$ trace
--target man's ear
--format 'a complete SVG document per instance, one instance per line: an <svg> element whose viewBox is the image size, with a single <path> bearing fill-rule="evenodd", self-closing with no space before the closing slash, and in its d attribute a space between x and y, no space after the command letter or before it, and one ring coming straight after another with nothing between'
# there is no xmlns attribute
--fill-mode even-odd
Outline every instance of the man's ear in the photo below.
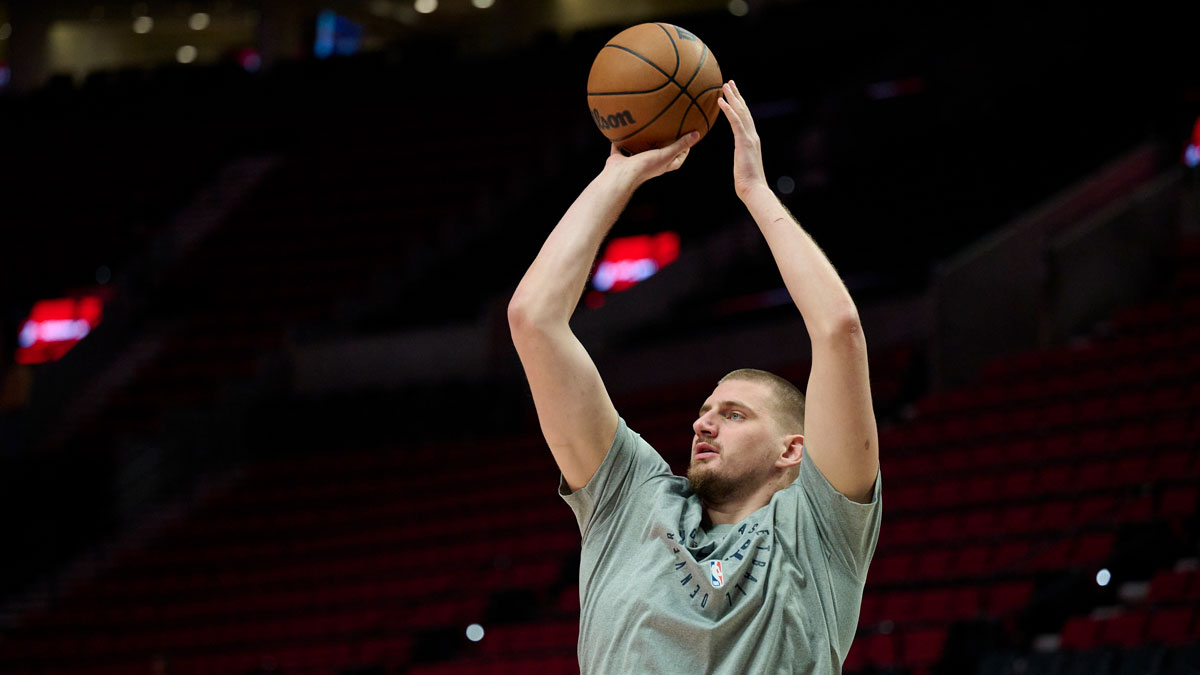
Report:
<svg viewBox="0 0 1200 675"><path fill-rule="evenodd" d="M786 448L777 461L776 466L785 469L793 467L799 464L802 458L804 438L800 433L786 436L784 440L787 444Z"/></svg>

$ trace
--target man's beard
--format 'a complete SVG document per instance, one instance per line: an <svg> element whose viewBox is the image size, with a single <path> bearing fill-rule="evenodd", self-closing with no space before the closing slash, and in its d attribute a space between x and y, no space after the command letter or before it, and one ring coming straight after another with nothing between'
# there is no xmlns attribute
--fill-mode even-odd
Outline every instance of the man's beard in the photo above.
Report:
<svg viewBox="0 0 1200 675"><path fill-rule="evenodd" d="M693 462L688 469L687 476L692 492L708 502L723 502L738 492L743 482L737 478L720 474L711 467L702 467Z"/></svg>

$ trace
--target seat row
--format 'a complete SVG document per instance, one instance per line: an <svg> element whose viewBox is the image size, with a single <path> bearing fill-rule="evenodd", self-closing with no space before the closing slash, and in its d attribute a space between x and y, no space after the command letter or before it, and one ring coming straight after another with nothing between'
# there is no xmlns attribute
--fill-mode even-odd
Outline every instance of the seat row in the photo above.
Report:
<svg viewBox="0 0 1200 675"><path fill-rule="evenodd" d="M868 577L868 589L919 584L943 584L951 582L1007 578L1026 578L1032 574L1090 567L1100 564L1111 555L1116 536L1112 531L1097 531L1071 536L1011 540L995 543L960 544L924 549L919 552L879 552L871 564Z"/></svg>
<svg viewBox="0 0 1200 675"><path fill-rule="evenodd" d="M872 585L864 595L858 624L863 628L871 628L884 622L899 625L918 623L944 624L957 620L977 619L983 617L1000 618L1022 609L1032 597L1034 586L1032 581L1023 580L986 584L977 584L933 587L922 590L905 590L877 591Z"/></svg>
<svg viewBox="0 0 1200 675"><path fill-rule="evenodd" d="M1130 648L1103 648L1085 651L1059 650L1032 653L1013 650L998 650L985 653L980 659L975 671L977 675L1190 675L1200 669L1200 652L1193 645L1169 648L1158 645L1142 645Z"/></svg>
<svg viewBox="0 0 1200 675"><path fill-rule="evenodd" d="M892 457L919 456L934 452L948 453L979 446L1031 442L1068 455L1079 455L1099 452L1103 454L1128 447L1151 448L1177 446L1200 439L1200 430L1195 423L1195 411L1200 409L1200 384L1164 388L1153 394L1130 395L1129 400L1138 399L1137 406L1146 406L1140 413L1119 415L1105 408L1109 401L1098 399L1087 403L1086 420L1079 405L1072 403L1053 404L959 416L944 420L924 421L920 419L902 427L890 427L881 431L880 446L889 450ZM1115 440L1121 443L1117 448L1090 443L1096 437L1101 437L1110 443Z"/></svg>
<svg viewBox="0 0 1200 675"><path fill-rule="evenodd" d="M1067 620L1060 633L1060 643L1062 647L1081 651L1105 646L1112 647L1133 647L1145 644L1154 644L1168 646L1182 646L1200 639L1200 625L1196 619L1198 608L1188 605L1126 610L1109 616L1075 616Z"/></svg>
<svg viewBox="0 0 1200 675"><path fill-rule="evenodd" d="M918 415L925 420L940 420L955 416L1026 407L1038 404L1065 401L1084 401L1097 398L1116 398L1128 393L1153 393L1159 390L1192 384L1200 365L1195 353L1198 339L1176 347L1174 351L1156 351L1126 363L1068 374L1055 374L983 383L966 388L933 394L924 398L915 405Z"/></svg>
<svg viewBox="0 0 1200 675"><path fill-rule="evenodd" d="M944 476L940 480L906 481L901 477L895 480L901 485L888 489L891 475L884 464L884 495L890 511L897 513L927 512L972 509L983 514L989 505L1024 504L1026 508L1036 508L1039 503L1046 509L1054 508L1051 504L1071 500L1077 503L1076 511L1085 521L1132 492L1148 500L1151 496L1146 488L1155 488L1163 494L1162 500L1184 504L1195 495L1195 485L1200 475L1200 454L1192 451L1173 451L1154 456L1131 454L1116 460L1094 459L1083 462L1051 464L1038 469L1028 468L972 472L969 476Z"/></svg>

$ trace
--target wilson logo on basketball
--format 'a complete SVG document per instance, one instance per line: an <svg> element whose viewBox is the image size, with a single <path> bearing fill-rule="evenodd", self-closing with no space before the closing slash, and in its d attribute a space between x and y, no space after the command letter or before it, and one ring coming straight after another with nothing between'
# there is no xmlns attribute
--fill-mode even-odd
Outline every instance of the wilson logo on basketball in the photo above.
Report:
<svg viewBox="0 0 1200 675"><path fill-rule="evenodd" d="M595 122L601 130L607 130L613 128L634 124L635 121L630 111L626 110L616 114L612 114L605 116L600 114L598 110L593 107L592 114Z"/></svg>

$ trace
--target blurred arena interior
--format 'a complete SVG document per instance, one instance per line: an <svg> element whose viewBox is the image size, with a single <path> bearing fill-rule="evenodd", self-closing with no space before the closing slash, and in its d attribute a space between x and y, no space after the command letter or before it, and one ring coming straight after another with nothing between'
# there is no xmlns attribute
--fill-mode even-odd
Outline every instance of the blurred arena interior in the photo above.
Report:
<svg viewBox="0 0 1200 675"><path fill-rule="evenodd" d="M0 533L0 673L114 673L455 674L576 672L578 531L555 491L557 471L543 444L503 317L506 300L542 240L608 152L585 107L584 79L597 48L624 26L653 19L679 23L703 38L752 103L775 188L840 269L864 316L881 437L886 517L845 673L1159 675L1200 672L1200 176L1200 76L1194 3L970 5L757 0L615 3L550 0L16 2L0 0ZM681 469L693 413L720 374L743 365L770 369L803 383L808 368L803 326L728 181L732 137L720 121L683 168L644 187L622 217L574 321L628 422Z"/></svg>

